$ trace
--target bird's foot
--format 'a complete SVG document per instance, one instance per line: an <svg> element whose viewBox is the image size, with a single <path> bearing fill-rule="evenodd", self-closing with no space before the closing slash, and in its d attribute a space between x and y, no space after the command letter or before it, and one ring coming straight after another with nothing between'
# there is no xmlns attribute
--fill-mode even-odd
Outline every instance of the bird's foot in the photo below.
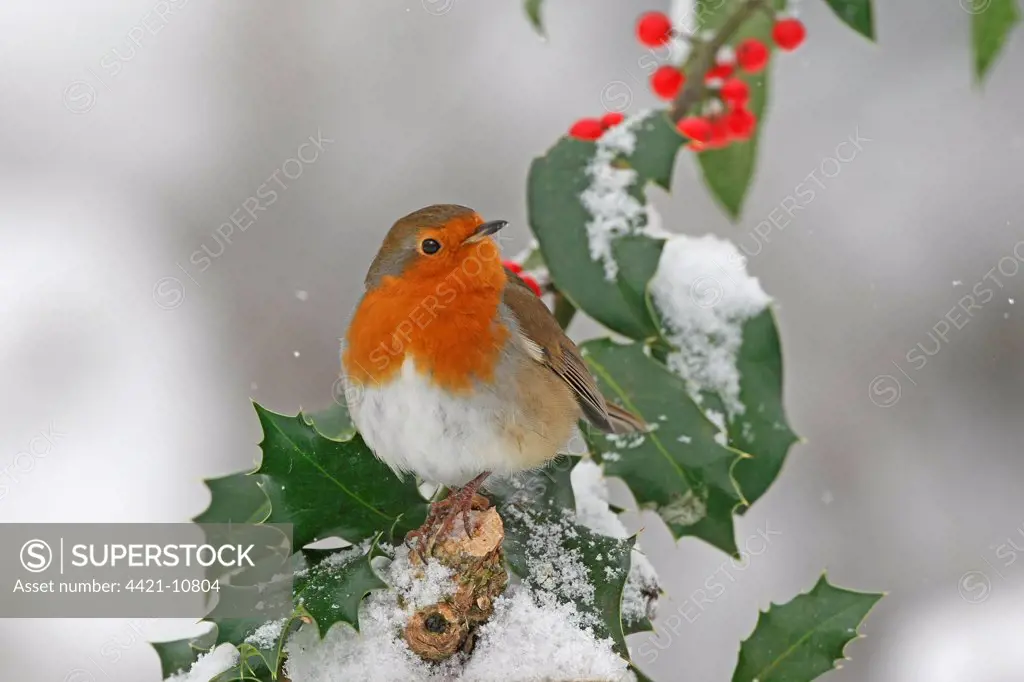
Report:
<svg viewBox="0 0 1024 682"><path fill-rule="evenodd" d="M461 515L467 537L473 534L469 516L470 510L486 510L490 505L489 500L476 492L488 474L482 474L460 489L452 490L446 498L431 504L427 519L419 528L408 533L406 537L406 545L412 540L417 540L416 550L422 560L430 556L434 546L439 539L448 535L452 531L456 519Z"/></svg>

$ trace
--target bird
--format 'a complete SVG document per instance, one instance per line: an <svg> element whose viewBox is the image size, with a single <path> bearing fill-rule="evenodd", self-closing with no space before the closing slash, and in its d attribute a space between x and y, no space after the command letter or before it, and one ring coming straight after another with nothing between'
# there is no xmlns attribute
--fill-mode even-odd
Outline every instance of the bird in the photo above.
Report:
<svg viewBox="0 0 1024 682"><path fill-rule="evenodd" d="M576 346L541 299L516 274L504 266L495 234L509 223L503 220L485 221L477 211L461 205L439 204L419 209L394 222L365 275L364 292L352 316L343 340L342 369L350 418L370 450L400 476L409 473L449 489L448 497L433 504L426 525L450 529L454 518L479 504L477 493L490 475L506 476L540 467L563 451L581 418L605 433L644 430L644 421L604 398Z"/></svg>

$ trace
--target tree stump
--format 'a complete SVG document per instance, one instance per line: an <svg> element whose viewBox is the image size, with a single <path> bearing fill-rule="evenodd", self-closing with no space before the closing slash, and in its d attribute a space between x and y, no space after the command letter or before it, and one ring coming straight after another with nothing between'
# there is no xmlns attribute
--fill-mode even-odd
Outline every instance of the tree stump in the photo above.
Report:
<svg viewBox="0 0 1024 682"><path fill-rule="evenodd" d="M457 586L453 594L436 604L428 605L417 610L409 620L404 631L404 637L411 650L426 661L443 661L461 650L469 652L472 648L476 629L492 615L494 599L504 592L509 579L503 563L502 544L504 537L503 523L496 510L492 507L484 510L468 511L468 523L464 523L461 515L455 519L452 530L447 536L437 538L431 550L431 556L453 571L452 580ZM424 560L415 551L410 558L414 565ZM465 533L467 524L471 533Z"/></svg>

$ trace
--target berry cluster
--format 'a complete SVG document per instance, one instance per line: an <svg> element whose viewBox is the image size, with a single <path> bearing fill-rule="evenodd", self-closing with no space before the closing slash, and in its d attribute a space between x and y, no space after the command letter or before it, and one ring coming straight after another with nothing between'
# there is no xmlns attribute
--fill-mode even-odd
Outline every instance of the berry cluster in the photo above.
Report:
<svg viewBox="0 0 1024 682"><path fill-rule="evenodd" d="M770 49L760 40L749 38L740 42L735 48L723 48L716 56L715 62L705 75L700 106L701 114L684 117L677 124L678 130L691 140L689 146L695 150L722 148L733 142L749 140L757 127L757 118L748 108L750 89L746 81L736 74L737 70L747 74L760 73L770 60ZM660 12L650 12L641 16L636 25L636 35L641 44L653 48L665 45L677 35L668 16ZM686 75L681 66L663 65L654 71L650 78L650 88L660 98L671 101L677 97L686 83ZM807 30L798 19L788 17L776 20L772 32L773 43L782 50L791 51L803 44ZM579 120L570 128L569 135L580 139L597 140L607 128L622 122L622 114L612 113L601 119L589 118Z"/></svg>
<svg viewBox="0 0 1024 682"><path fill-rule="evenodd" d="M573 124L569 131L569 135L576 138L586 140L595 140L601 137L605 130L621 123L624 119L624 114L617 112L610 112L599 118L586 118L580 119Z"/></svg>
<svg viewBox="0 0 1024 682"><path fill-rule="evenodd" d="M522 265L514 261L503 261L503 266L517 275L538 297L542 296L542 291L540 286L534 277L529 274L523 272Z"/></svg>

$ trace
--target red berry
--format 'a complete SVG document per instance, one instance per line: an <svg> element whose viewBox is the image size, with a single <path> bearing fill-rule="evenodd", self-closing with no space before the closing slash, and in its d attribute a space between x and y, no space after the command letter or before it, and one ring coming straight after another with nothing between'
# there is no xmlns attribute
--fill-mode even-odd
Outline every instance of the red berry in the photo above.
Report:
<svg viewBox="0 0 1024 682"><path fill-rule="evenodd" d="M717 64L708 71L705 78L706 81L715 80L724 80L730 77L734 71L734 65L731 63L725 63L723 64Z"/></svg>
<svg viewBox="0 0 1024 682"><path fill-rule="evenodd" d="M705 144L707 149L719 149L728 146L732 139L732 134L723 116L716 116L708 120L711 128L711 133L709 141Z"/></svg>
<svg viewBox="0 0 1024 682"><path fill-rule="evenodd" d="M772 33L774 42L782 49L788 51L794 50L802 44L806 36L806 30L802 22L794 18L787 18L777 21L774 26Z"/></svg>
<svg viewBox="0 0 1024 682"><path fill-rule="evenodd" d="M539 297L543 295L540 287L536 280L532 277L528 275L521 275L520 277L525 284Z"/></svg>
<svg viewBox="0 0 1024 682"><path fill-rule="evenodd" d="M593 118L584 118L575 122L569 131L569 136L585 140L597 140L603 133L604 129L600 120Z"/></svg>
<svg viewBox="0 0 1024 682"><path fill-rule="evenodd" d="M619 124L624 120L624 115L619 112L611 112L604 115L600 120L602 127L606 129Z"/></svg>
<svg viewBox="0 0 1024 682"><path fill-rule="evenodd" d="M744 81L738 78L730 78L723 83L720 92L721 99L733 107L742 107L746 105L749 99L750 91L748 84Z"/></svg>
<svg viewBox="0 0 1024 682"><path fill-rule="evenodd" d="M660 97L667 100L673 99L677 94L685 81L685 77L681 71L676 67L665 65L657 69L652 75L650 81L651 87L655 94Z"/></svg>
<svg viewBox="0 0 1024 682"><path fill-rule="evenodd" d="M509 260L502 263L505 268L517 274L522 273L522 266L517 262Z"/></svg>
<svg viewBox="0 0 1024 682"><path fill-rule="evenodd" d="M756 127L757 120L754 114L743 108L738 107L725 116L725 122L732 137L739 140L747 140L752 136Z"/></svg>
<svg viewBox="0 0 1024 682"><path fill-rule="evenodd" d="M751 73L755 73L760 71L767 65L770 53L767 47L761 41L751 38L745 40L738 45L736 49L736 57L738 65L744 70Z"/></svg>
<svg viewBox="0 0 1024 682"><path fill-rule="evenodd" d="M686 137L690 139L690 147L696 150L703 149L706 144L711 140L712 132L711 124L705 119L700 117L688 117L680 120L677 124L677 129Z"/></svg>
<svg viewBox="0 0 1024 682"><path fill-rule="evenodd" d="M637 37L642 44L649 47L658 47L667 43L671 39L672 31L672 24L670 19L664 14L660 12L649 12L640 17L636 26Z"/></svg>

